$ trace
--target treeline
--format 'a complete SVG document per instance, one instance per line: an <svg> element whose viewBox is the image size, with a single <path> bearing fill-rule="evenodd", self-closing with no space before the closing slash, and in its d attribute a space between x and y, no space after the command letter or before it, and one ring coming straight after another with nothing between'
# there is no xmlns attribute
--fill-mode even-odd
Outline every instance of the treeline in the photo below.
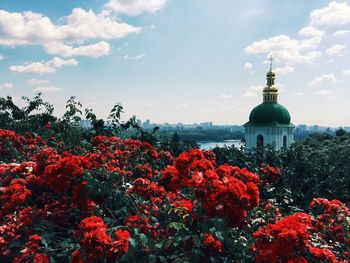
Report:
<svg viewBox="0 0 350 263"><path fill-rule="evenodd" d="M173 133L171 137L165 137L162 139L158 138L159 127L155 127L151 130L144 130L137 122L136 116L133 116L127 120L122 121L123 107L120 103L115 103L106 120L97 118L96 114L89 108L84 109L82 104L77 98L73 96L69 98L65 106L66 112L60 117L54 116L54 106L49 102L43 100L41 93L37 93L33 98L21 97L26 105L21 107L16 104L12 97L0 97L0 129L6 129L14 131L19 134L23 134L30 132L40 136L50 144L54 144L58 142L63 142L63 146L89 148L89 143L93 137L98 135L113 136L117 136L121 138L131 138L146 142L161 149L169 151L176 156L182 152L192 148L198 148L197 142L184 138L174 137ZM87 120L91 125L91 127L85 128L80 125L81 120Z"/></svg>
<svg viewBox="0 0 350 263"><path fill-rule="evenodd" d="M213 141L236 140L240 140L244 138L244 133L240 131L229 131L226 129L221 129L217 128L215 129L209 129L205 130L197 129L199 130L189 129L185 129L177 131L176 132L181 140L184 141L196 141L194 142L203 141ZM164 131L160 128L159 132L157 132L157 135L160 140L168 140L172 138L175 132L173 131Z"/></svg>

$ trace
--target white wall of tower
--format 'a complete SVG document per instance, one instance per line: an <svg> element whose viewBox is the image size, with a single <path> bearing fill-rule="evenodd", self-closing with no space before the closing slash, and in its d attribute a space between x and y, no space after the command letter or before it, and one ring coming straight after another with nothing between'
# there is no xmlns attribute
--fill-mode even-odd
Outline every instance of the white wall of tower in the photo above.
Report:
<svg viewBox="0 0 350 263"><path fill-rule="evenodd" d="M294 141L293 133L294 127L271 127L247 126L245 128L245 132L246 150L250 151L256 149L257 145L257 137L262 134L263 138L264 146L273 145L276 150L283 148L283 139L286 135L286 147L288 148Z"/></svg>

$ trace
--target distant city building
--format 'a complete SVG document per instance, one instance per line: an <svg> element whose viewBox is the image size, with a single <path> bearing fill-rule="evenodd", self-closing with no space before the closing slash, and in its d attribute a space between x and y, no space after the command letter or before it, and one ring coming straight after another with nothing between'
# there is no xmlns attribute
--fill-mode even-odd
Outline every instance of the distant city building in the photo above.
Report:
<svg viewBox="0 0 350 263"><path fill-rule="evenodd" d="M249 122L244 124L245 131L246 151L253 151L261 147L268 145L272 145L277 150L283 148L288 148L294 141L293 133L295 126L290 122L291 118L288 110L277 102L278 90L275 84L275 74L272 70L272 62L270 68L270 69L267 73L267 84L263 91L263 102L252 110L249 117Z"/></svg>
<svg viewBox="0 0 350 263"><path fill-rule="evenodd" d="M199 124L201 125L199 126L206 127L212 127L213 126L213 122L204 122Z"/></svg>

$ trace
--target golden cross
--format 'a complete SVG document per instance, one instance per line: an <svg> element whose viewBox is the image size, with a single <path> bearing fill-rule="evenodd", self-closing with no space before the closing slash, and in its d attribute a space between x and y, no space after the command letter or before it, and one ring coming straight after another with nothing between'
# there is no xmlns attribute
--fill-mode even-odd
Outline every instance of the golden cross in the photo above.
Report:
<svg viewBox="0 0 350 263"><path fill-rule="evenodd" d="M272 71L272 65L274 58L273 60L272 54L269 59L270 61L270 71Z"/></svg>

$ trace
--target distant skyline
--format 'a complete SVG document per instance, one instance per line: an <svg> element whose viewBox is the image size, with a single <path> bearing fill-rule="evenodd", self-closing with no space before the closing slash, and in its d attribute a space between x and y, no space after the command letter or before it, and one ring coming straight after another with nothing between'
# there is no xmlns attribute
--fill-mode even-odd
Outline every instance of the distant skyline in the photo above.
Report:
<svg viewBox="0 0 350 263"><path fill-rule="evenodd" d="M267 57L273 56L279 94L278 101L289 110L294 124L320 125L333 127L350 125L350 1L310 0L306 1L284 0L259 0L243 1L221 0L100 0L86 1L38 0L1 0L0 5L0 96L10 95L18 102L22 95L31 97L38 91L43 92L44 99L54 104L57 116L63 114L66 101L73 95L87 107L92 108L100 118L106 118L115 102L121 102L125 110L125 118L134 115L143 121L148 119L156 123L198 123L211 121L217 124L241 125L247 122L251 109L262 102L262 89L266 81L265 77L269 67Z"/></svg>

